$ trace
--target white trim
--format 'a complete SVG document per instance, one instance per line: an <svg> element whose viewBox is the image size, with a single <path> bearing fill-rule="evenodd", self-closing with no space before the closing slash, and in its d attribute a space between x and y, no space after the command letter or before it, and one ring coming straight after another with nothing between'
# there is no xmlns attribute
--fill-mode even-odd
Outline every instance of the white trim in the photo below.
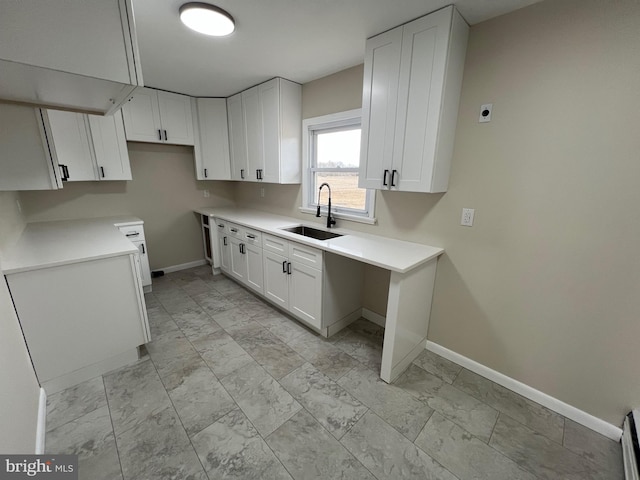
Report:
<svg viewBox="0 0 640 480"><path fill-rule="evenodd" d="M385 327L386 323L386 317L370 310L362 307L362 317L381 327Z"/></svg>
<svg viewBox="0 0 640 480"><path fill-rule="evenodd" d="M622 430L618 427L529 386L519 381L505 375L433 342L427 340L426 349L452 361L465 368L525 397L613 440L619 441L622 435Z"/></svg>
<svg viewBox="0 0 640 480"><path fill-rule="evenodd" d="M327 334L325 337L329 337L340 331L348 326L353 323L361 317L361 309L358 309L344 317L338 321L330 325L323 329L323 333L325 330Z"/></svg>
<svg viewBox="0 0 640 480"><path fill-rule="evenodd" d="M45 450L46 419L47 413L47 396L45 391L42 387L40 388L39 399L37 423L36 436L35 454L40 455L44 454Z"/></svg>
<svg viewBox="0 0 640 480"><path fill-rule="evenodd" d="M196 267L208 264L207 260L203 258L203 259L186 263L156 269L153 271L163 271L165 274Z"/></svg>
<svg viewBox="0 0 640 480"><path fill-rule="evenodd" d="M629 417L625 417L623 428L623 435L621 440L623 453L623 461L625 477L626 480L639 480L640 478L638 471L637 461L633 445L633 436L631 432ZM632 411L631 415L636 417L636 411Z"/></svg>
<svg viewBox="0 0 640 480"><path fill-rule="evenodd" d="M352 215L344 213L332 212L332 217L339 219L356 222L368 224L373 225L377 223L377 218L360 215ZM305 207L299 207L299 212L307 214L313 214L315 217L316 209L309 208ZM322 212L326 215L326 209L322 209Z"/></svg>

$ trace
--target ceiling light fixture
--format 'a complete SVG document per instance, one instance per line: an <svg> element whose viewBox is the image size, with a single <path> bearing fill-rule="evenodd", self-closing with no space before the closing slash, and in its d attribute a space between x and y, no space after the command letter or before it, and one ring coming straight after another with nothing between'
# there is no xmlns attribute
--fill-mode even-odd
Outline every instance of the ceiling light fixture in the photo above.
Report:
<svg viewBox="0 0 640 480"><path fill-rule="evenodd" d="M181 6L179 11L181 21L189 28L197 32L213 36L225 36L231 34L235 29L235 22L232 16L227 12L220 8L210 4L199 2L190 2Z"/></svg>

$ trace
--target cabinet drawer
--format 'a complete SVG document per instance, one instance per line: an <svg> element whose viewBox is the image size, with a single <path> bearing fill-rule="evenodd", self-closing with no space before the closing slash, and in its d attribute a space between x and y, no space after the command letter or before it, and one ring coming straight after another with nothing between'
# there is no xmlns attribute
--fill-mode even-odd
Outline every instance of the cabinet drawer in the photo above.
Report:
<svg viewBox="0 0 640 480"><path fill-rule="evenodd" d="M322 250L293 242L289 242L289 258L291 262L298 263L312 267L319 270L323 270L323 254Z"/></svg>
<svg viewBox="0 0 640 480"><path fill-rule="evenodd" d="M226 229L228 234L231 236L238 238L242 238L243 232L243 228L236 224L231 223L227 223L227 227Z"/></svg>
<svg viewBox="0 0 640 480"><path fill-rule="evenodd" d="M262 233L258 231L249 229L244 229L243 234L243 238L246 243L262 247Z"/></svg>
<svg viewBox="0 0 640 480"><path fill-rule="evenodd" d="M145 239L143 225L133 225L129 226L122 226L118 228L122 233L126 235L126 237L132 241L143 240Z"/></svg>
<svg viewBox="0 0 640 480"><path fill-rule="evenodd" d="M263 234L263 248L264 250L273 252L281 255L287 257L289 253L289 242L286 240L279 237L274 236L266 234Z"/></svg>
<svg viewBox="0 0 640 480"><path fill-rule="evenodd" d="M222 233L226 232L227 223L226 221L215 218L214 217L213 221L217 230Z"/></svg>

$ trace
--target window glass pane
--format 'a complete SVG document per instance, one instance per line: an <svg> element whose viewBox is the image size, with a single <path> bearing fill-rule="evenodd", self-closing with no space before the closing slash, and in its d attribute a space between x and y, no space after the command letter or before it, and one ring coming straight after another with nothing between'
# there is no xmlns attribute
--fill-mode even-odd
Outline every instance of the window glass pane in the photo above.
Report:
<svg viewBox="0 0 640 480"><path fill-rule="evenodd" d="M316 166L319 168L358 168L360 156L360 127L336 131L317 132L316 137Z"/></svg>
<svg viewBox="0 0 640 480"><path fill-rule="evenodd" d="M343 207L353 209L365 210L366 206L366 189L358 188L358 172L315 172L315 187L316 197L314 201L317 202L317 194L319 186L325 182L330 185L332 194L332 207ZM325 187L323 190L320 202L323 207L327 205L328 192Z"/></svg>

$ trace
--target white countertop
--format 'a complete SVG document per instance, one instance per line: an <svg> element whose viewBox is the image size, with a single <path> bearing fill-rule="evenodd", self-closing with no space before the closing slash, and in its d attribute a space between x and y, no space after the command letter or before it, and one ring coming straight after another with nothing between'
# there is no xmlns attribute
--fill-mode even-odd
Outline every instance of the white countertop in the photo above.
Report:
<svg viewBox="0 0 640 480"><path fill-rule="evenodd" d="M144 223L138 217L121 216L79 220L28 223L14 246L6 252L3 258L3 274L9 274L74 263L134 253L138 251L135 245L121 233L117 227Z"/></svg>
<svg viewBox="0 0 640 480"><path fill-rule="evenodd" d="M222 219L320 249L400 273L404 273L444 253L442 248L435 247L352 231L340 228L331 228L332 232L342 234L343 236L328 240L317 240L281 230L283 228L299 225L306 225L323 230L328 230L320 225L302 221L294 218L275 215L261 211L230 208L215 208L206 207L195 210L199 214Z"/></svg>

